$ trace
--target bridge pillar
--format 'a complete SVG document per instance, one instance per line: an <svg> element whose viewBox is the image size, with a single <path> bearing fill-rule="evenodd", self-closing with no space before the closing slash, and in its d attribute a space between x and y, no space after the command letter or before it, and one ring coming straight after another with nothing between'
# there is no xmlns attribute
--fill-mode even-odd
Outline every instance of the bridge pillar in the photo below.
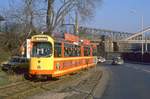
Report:
<svg viewBox="0 0 150 99"><path fill-rule="evenodd" d="M148 52L148 48L146 47L148 47L146 42L145 44L145 51Z"/></svg>
<svg viewBox="0 0 150 99"><path fill-rule="evenodd" d="M113 42L113 50L114 52L118 52L119 50L119 43L115 42Z"/></svg>
<svg viewBox="0 0 150 99"><path fill-rule="evenodd" d="M113 41L112 40L109 40L105 41L105 52L113 52Z"/></svg>

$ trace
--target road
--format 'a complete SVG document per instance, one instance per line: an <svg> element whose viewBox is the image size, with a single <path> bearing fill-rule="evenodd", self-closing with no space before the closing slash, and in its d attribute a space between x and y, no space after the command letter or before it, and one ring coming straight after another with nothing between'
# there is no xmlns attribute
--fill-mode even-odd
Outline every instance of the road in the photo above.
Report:
<svg viewBox="0 0 150 99"><path fill-rule="evenodd" d="M103 97L100 99L150 99L150 67L149 65L145 65L133 64L125 63L124 65L116 66L115 66L108 64L104 64L104 66L110 70L110 80L104 93Z"/></svg>

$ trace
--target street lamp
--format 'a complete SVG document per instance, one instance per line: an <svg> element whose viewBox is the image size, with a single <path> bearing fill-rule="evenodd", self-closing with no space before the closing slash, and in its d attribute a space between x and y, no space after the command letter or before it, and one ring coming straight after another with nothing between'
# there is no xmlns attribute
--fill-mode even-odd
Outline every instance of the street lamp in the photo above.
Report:
<svg viewBox="0 0 150 99"><path fill-rule="evenodd" d="M142 36L142 56L143 58L144 50L144 45L143 42L144 44L143 40L144 42L143 31L143 26L144 26L143 22L144 24L143 19L144 19L142 14L141 19L141 24L142 32L141 30Z"/></svg>
<svg viewBox="0 0 150 99"><path fill-rule="evenodd" d="M143 31L144 27L143 29L144 25L144 19L143 15L140 16L141 20L141 28L142 32L141 30L142 35L141 33L142 37L141 40L142 38L142 49L141 50L142 58L143 60L144 48L144 40ZM137 11L136 10L132 10L129 12L136 14Z"/></svg>
<svg viewBox="0 0 150 99"><path fill-rule="evenodd" d="M0 33L1 31L1 22L5 20L3 16L0 15Z"/></svg>
<svg viewBox="0 0 150 99"><path fill-rule="evenodd" d="M0 21L4 21L5 20L4 17L3 18L0 14Z"/></svg>

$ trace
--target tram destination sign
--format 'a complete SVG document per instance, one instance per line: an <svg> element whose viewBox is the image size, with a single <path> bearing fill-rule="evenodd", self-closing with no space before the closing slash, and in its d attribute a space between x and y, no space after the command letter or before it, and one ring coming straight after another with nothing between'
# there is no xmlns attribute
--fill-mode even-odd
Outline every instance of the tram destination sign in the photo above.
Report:
<svg viewBox="0 0 150 99"><path fill-rule="evenodd" d="M34 37L33 40L42 41L48 41L48 37Z"/></svg>

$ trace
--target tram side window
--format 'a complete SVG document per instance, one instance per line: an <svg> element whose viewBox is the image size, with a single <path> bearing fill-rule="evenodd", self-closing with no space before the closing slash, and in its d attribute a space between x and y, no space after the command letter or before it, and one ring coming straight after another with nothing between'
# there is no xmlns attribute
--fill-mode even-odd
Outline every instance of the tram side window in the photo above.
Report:
<svg viewBox="0 0 150 99"><path fill-rule="evenodd" d="M64 51L64 56L67 56L65 57L69 56L69 48L65 47L64 49L65 53Z"/></svg>
<svg viewBox="0 0 150 99"><path fill-rule="evenodd" d="M93 48L93 56L97 56L97 52L96 48Z"/></svg>
<svg viewBox="0 0 150 99"><path fill-rule="evenodd" d="M73 45L71 49L71 56L75 57L80 56L80 46L74 45Z"/></svg>
<svg viewBox="0 0 150 99"><path fill-rule="evenodd" d="M72 56L72 45L70 44L65 44L64 52L64 56L66 56L67 57Z"/></svg>
<svg viewBox="0 0 150 99"><path fill-rule="evenodd" d="M54 48L54 57L61 57L61 43L55 43Z"/></svg>
<svg viewBox="0 0 150 99"><path fill-rule="evenodd" d="M76 46L76 56L80 56L81 52L80 46Z"/></svg>
<svg viewBox="0 0 150 99"><path fill-rule="evenodd" d="M80 56L80 47L76 45L70 44L65 44L65 56L67 57L71 56L69 57L73 57Z"/></svg>
<svg viewBox="0 0 150 99"><path fill-rule="evenodd" d="M90 48L88 47L84 47L84 56L90 56Z"/></svg>

